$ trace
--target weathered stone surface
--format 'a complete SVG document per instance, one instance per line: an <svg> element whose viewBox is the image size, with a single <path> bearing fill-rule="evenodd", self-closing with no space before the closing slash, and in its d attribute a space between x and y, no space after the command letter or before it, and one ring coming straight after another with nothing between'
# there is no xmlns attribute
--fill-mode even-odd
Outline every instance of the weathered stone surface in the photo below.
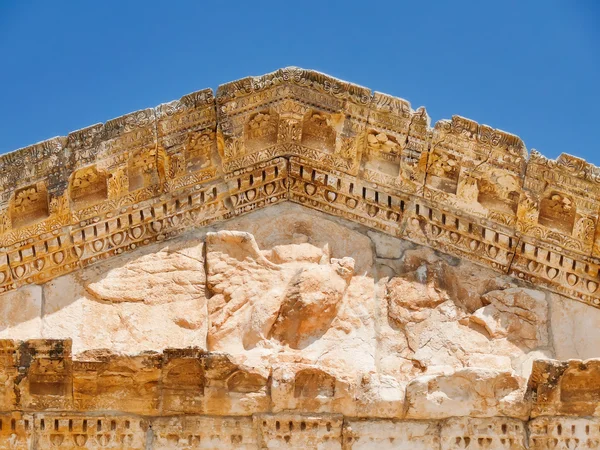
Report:
<svg viewBox="0 0 600 450"><path fill-rule="evenodd" d="M153 437L151 441L151 449L164 450L190 450L199 448L213 450L230 449L251 450L258 448L255 429L251 417L220 417L198 416L188 416L186 417L163 418L152 421L152 427Z"/></svg>
<svg viewBox="0 0 600 450"><path fill-rule="evenodd" d="M545 293L528 289L510 288L499 291L491 291L482 296L482 300L489 304L477 310L470 318L472 322L485 328L489 335L493 338L505 337L520 347L531 348L548 346L548 314Z"/></svg>
<svg viewBox="0 0 600 450"><path fill-rule="evenodd" d="M555 351L555 358L560 360L575 359L587 359L600 357L600 334L594 331L600 329L600 311L589 308L584 305L553 293L550 297L551 301L551 315L550 315L553 344Z"/></svg>
<svg viewBox="0 0 600 450"><path fill-rule="evenodd" d="M343 259L332 259L330 264L300 270L289 280L287 288L283 295L283 300L270 335L293 348L302 348L324 335L332 321L336 318L339 307L354 271L354 260L350 258Z"/></svg>
<svg viewBox="0 0 600 450"><path fill-rule="evenodd" d="M294 244L279 246L264 252L259 249L252 235L248 233L223 231L207 235L207 285L211 295L208 304L211 326L208 336L209 350L230 352L239 363L264 368L265 372L275 364L276 358L282 363L295 360L307 364L322 360L317 366L330 367L336 375L348 380L373 367L372 289L373 281L361 276L353 277L354 261L350 258L330 258L326 246L320 249L309 244ZM361 338L349 340L340 348L341 338L353 333ZM278 261L286 261L277 264L269 260L276 253ZM365 366L356 365L357 357L365 360Z"/></svg>
<svg viewBox="0 0 600 450"><path fill-rule="evenodd" d="M34 442L34 433L33 416L16 412L11 414L1 414L0 419L2 426L0 429L0 449L5 450L27 450L31 448Z"/></svg>
<svg viewBox="0 0 600 450"><path fill-rule="evenodd" d="M600 420L596 419L561 417L539 417L529 422L528 426L529 430L529 448L533 450L560 449L595 449L600 448Z"/></svg>
<svg viewBox="0 0 600 450"><path fill-rule="evenodd" d="M549 415L600 416L600 359L592 359L587 361L575 360L562 361L550 360L539 360L534 362L531 376L529 380L528 389L533 401L532 416Z"/></svg>
<svg viewBox="0 0 600 450"><path fill-rule="evenodd" d="M441 450L457 450L467 448L477 450L492 449L525 450L528 446L525 423L521 421L505 417L487 418L465 418L450 418L441 424Z"/></svg>
<svg viewBox="0 0 600 450"><path fill-rule="evenodd" d="M600 312L599 169L566 153L554 161L527 150L519 137L458 116L431 124L424 108L413 110L407 101L300 68L287 68L259 77L251 77L220 86L215 97L211 90L198 91L173 102L113 119L0 157L0 375L0 448L434 448L596 448L599 404Z"/></svg>
<svg viewBox="0 0 600 450"><path fill-rule="evenodd" d="M281 448L297 450L312 448L323 450L342 450L342 416L328 416L280 414L276 416L269 415L255 416L255 422L258 430L259 448L266 449L277 449Z"/></svg>
<svg viewBox="0 0 600 450"><path fill-rule="evenodd" d="M402 422L380 420L376 421L370 420L350 420L345 422L343 431L344 435L344 450L368 450L372 449L391 450L427 450L440 448L439 426L437 422L402 421Z"/></svg>
<svg viewBox="0 0 600 450"><path fill-rule="evenodd" d="M42 288L39 286L26 286L16 291L10 292L2 296L0 302L0 338L9 339L29 339L41 337L42 295Z"/></svg>
<svg viewBox="0 0 600 450"><path fill-rule="evenodd" d="M407 405L406 417L413 419L437 419L458 416L488 417L503 416L521 418L527 418L529 414L529 407L523 400L525 390L519 378L510 373L487 369L474 369L470 368L461 370L445 375L424 375L413 380L407 387L406 401Z"/></svg>
<svg viewBox="0 0 600 450"><path fill-rule="evenodd" d="M104 262L75 274L61 277L51 281L44 288L45 303L42 330L42 335L47 338L73 338L75 353L104 349L119 353L133 355L145 351L159 351L166 348L192 346L206 348L206 338L207 326L204 261L202 241L192 238L162 243L117 259L119 261Z"/></svg>
<svg viewBox="0 0 600 450"><path fill-rule="evenodd" d="M396 262L392 276L383 287L380 294L382 311L389 319L383 322L379 331L382 347L387 350L382 357L384 367L399 378L410 379L424 372L437 373L464 367L478 367L501 370L514 370L522 376L528 376L531 364L530 356L552 356L552 349L548 341L547 305L544 293L518 287L506 277L500 278L472 264L439 256L426 248L406 249L402 259ZM516 299L525 305L510 306ZM484 327L486 322L492 333ZM495 302L502 306L490 306Z"/></svg>
<svg viewBox="0 0 600 450"><path fill-rule="evenodd" d="M50 414L36 415L35 424L37 432L37 448L86 449L118 448L124 450L145 450L147 422L134 417L112 416L104 417Z"/></svg>

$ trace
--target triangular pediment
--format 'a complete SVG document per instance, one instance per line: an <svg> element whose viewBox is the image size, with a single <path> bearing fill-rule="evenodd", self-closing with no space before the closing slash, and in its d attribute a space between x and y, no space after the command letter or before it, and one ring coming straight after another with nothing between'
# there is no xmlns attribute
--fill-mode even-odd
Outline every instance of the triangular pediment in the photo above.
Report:
<svg viewBox="0 0 600 450"><path fill-rule="evenodd" d="M0 272L0 290L7 291L31 283L40 283L103 259L173 235L187 228L205 225L286 200L354 221L383 232L442 250L597 307L600 303L596 233L599 202L588 192L597 192L598 169L578 158L563 154L554 162L533 151L529 157L519 137L458 116L431 126L425 108L413 110L407 101L348 83L317 72L290 67L260 77L249 77L220 86L215 97L209 89L186 95L177 101L140 111L10 153L0 158L0 180L3 185L0 242L4 250Z"/></svg>
<svg viewBox="0 0 600 450"><path fill-rule="evenodd" d="M517 448L598 444L599 360L582 360L598 356L600 309L600 248L597 236L599 169L566 153L554 161L527 149L519 137L458 116L432 124L424 108L413 109L409 102L312 71L291 67L258 77L250 77L184 96L179 100L136 112L0 156L0 310L0 372L4 387L0 392L0 448L97 448L303 448Z"/></svg>

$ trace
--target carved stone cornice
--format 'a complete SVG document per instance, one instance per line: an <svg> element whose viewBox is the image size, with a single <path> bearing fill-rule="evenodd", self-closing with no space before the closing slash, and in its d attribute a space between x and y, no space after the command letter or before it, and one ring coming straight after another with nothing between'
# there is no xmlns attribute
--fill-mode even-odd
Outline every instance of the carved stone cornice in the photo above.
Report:
<svg viewBox="0 0 600 450"><path fill-rule="evenodd" d="M99 352L73 360L70 340L40 340L25 341L0 340L0 374L4 380L0 394L0 445L1 449L52 448L118 448L123 449L172 448L261 448L317 447L316 443L329 444L318 448L383 448L386 443L405 444L405 448L429 449L484 448L544 449L551 448L597 448L600 441L598 415L600 360L535 361L527 390L519 388L517 399L523 407L496 411L496 415L486 415L467 398L454 392L464 406L455 418L451 409L443 416L415 416L411 412L425 402L436 403L441 400L423 397L423 386L445 382L449 375L425 375L406 386L405 406L392 411L392 415L382 416L382 411L365 400L372 394L368 383L338 379L324 370L298 365L293 370L284 363L265 374L234 364L228 355L187 348L130 356ZM497 372L489 382L504 396L516 380L508 373ZM478 377L490 374L482 369L469 369ZM459 378L465 375L465 370L454 373Z"/></svg>
<svg viewBox="0 0 600 450"><path fill-rule="evenodd" d="M600 170L579 158L564 154L553 162L533 150L529 158L523 141L519 137L458 116L437 122L432 128L424 107L413 111L408 102L308 70L288 67L261 77L249 77L220 86L215 97L209 89L186 95L177 101L140 111L0 156L0 292L32 283L41 283L101 260L176 235L189 228L200 227L282 201L292 201L469 260L596 307L600 307L600 240L597 233Z"/></svg>

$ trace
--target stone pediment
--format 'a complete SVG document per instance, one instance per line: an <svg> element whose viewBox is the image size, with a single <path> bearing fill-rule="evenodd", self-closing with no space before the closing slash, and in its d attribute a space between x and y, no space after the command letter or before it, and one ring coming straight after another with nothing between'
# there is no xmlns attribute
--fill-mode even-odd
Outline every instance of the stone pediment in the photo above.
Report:
<svg viewBox="0 0 600 450"><path fill-rule="evenodd" d="M139 111L10 153L0 158L1 211L0 220L0 291L47 280L156 241L169 238L191 227L201 227L284 201L294 202L466 259L593 306L600 306L599 276L600 258L596 235L599 203L596 197L600 175L598 168L566 153L553 162L533 150L529 158L523 142L516 136L458 116L430 125L425 108L413 110L408 102L311 71L288 67L261 77L250 77L220 86L215 98L210 90L203 90L155 108Z"/></svg>
<svg viewBox="0 0 600 450"><path fill-rule="evenodd" d="M600 448L598 390L600 346L600 249L597 236L599 168L564 153L555 162L527 149L519 137L458 116L432 125L424 108L412 109L409 102L305 69L287 68L259 77L250 77L197 93L0 156L0 376L4 381L0 394L0 448L280 448L365 449L376 448L449 449Z"/></svg>

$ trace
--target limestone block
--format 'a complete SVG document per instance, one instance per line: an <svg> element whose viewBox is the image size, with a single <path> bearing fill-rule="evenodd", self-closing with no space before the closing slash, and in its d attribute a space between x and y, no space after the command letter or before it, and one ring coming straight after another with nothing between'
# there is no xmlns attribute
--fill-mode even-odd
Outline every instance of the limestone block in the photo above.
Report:
<svg viewBox="0 0 600 450"><path fill-rule="evenodd" d="M7 411L11 411L16 404L17 391L13 388L16 379L19 375L18 366L18 345L16 342L9 340L0 340L0 410Z"/></svg>
<svg viewBox="0 0 600 450"><path fill-rule="evenodd" d="M187 414L202 413L206 391L206 372L203 354L196 350L189 349L189 351L169 351L162 360L162 371L160 379L160 401L161 411L164 415L183 413Z"/></svg>
<svg viewBox="0 0 600 450"><path fill-rule="evenodd" d="M455 371L448 374L430 375L424 375L413 380L408 384L406 394L407 411L406 418L411 419L438 419L456 416L489 417L500 415L518 418L526 418L530 412L527 403L523 401L525 386L521 379L512 373L487 369L469 368Z"/></svg>
<svg viewBox="0 0 600 450"><path fill-rule="evenodd" d="M251 417L227 417L195 416L191 415L183 417L159 418L152 420L152 449L159 450L191 450L195 449L220 450L253 450L258 448L255 428Z"/></svg>
<svg viewBox="0 0 600 450"><path fill-rule="evenodd" d="M253 416L258 433L258 443L260 449L276 449L283 448L293 450L303 450L308 448L322 450L342 450L342 427L343 423L342 416L337 415L283 414L272 415L259 415Z"/></svg>
<svg viewBox="0 0 600 450"><path fill-rule="evenodd" d="M31 449L34 441L34 421L32 415L15 412L10 414L0 414L0 450L27 450Z"/></svg>
<svg viewBox="0 0 600 450"><path fill-rule="evenodd" d="M544 415L593 416L600 416L600 359L591 359L586 361L576 360L561 361L551 360L538 360L534 362L528 385L528 392L532 399L532 417Z"/></svg>
<svg viewBox="0 0 600 450"><path fill-rule="evenodd" d="M379 373L370 372L362 376L358 385L354 388L355 396L352 402L352 408L348 408L344 409L344 413L351 416L381 418L403 418L405 414L405 383L399 380L395 377Z"/></svg>
<svg viewBox="0 0 600 450"><path fill-rule="evenodd" d="M269 374L264 372L258 368L235 364L232 357L227 354L206 354L202 359L205 367L206 384L204 388L204 398L202 402L204 414L215 415L243 415L248 416L252 414L269 411L271 407L271 398Z"/></svg>
<svg viewBox="0 0 600 450"><path fill-rule="evenodd" d="M0 338L15 339L32 339L42 337L41 328L42 306L42 286L30 285L21 288L15 291L11 291L0 296Z"/></svg>
<svg viewBox="0 0 600 450"><path fill-rule="evenodd" d="M37 339L39 340L30 340L19 345L17 356L20 377L15 380L15 389L18 393L14 407L32 410L70 410L73 406L73 369L71 347L71 341Z"/></svg>
<svg viewBox="0 0 600 450"><path fill-rule="evenodd" d="M485 328L492 338L506 338L520 347L531 349L548 345L548 308L544 292L521 288L511 288L507 289L488 292L482 298L488 304L478 310L470 317L471 321Z"/></svg>
<svg viewBox="0 0 600 450"><path fill-rule="evenodd" d="M143 419L125 416L86 416L52 413L36 414L35 421L38 448L83 449L94 449L110 448L124 450L146 450L146 432L148 427L147 422Z"/></svg>
<svg viewBox="0 0 600 450"><path fill-rule="evenodd" d="M156 414L159 406L159 395L158 386L161 375L159 362L160 358L155 355L142 355L136 357L116 356L100 359L96 361L75 361L74 366L73 397L77 409L82 411L97 410L108 410L144 414Z"/></svg>
<svg viewBox="0 0 600 450"><path fill-rule="evenodd" d="M85 269L80 273L56 278L44 286L45 303L42 333L46 338L72 338L75 355L101 348L123 354L133 355L146 351L157 351L171 347L197 347L206 348L206 334L207 326L203 243L194 237L186 237L178 240L146 247L109 263L102 263Z"/></svg>
<svg viewBox="0 0 600 450"><path fill-rule="evenodd" d="M149 305L168 303L188 300L192 298L203 298L205 281L203 250L201 243L180 241L168 245L154 246L145 250L135 257L129 257L124 261L112 261L110 265L105 265L108 271L95 270L83 276L87 281L85 287L92 297L105 302L115 303L132 302L142 302Z"/></svg>
<svg viewBox="0 0 600 450"><path fill-rule="evenodd" d="M342 298L345 293L354 271L354 260L349 258L332 259L330 265L321 265L299 271L291 278L284 294L279 313L271 331L271 335L283 343L293 348L303 348L324 334L328 329L332 321L336 318Z"/></svg>
<svg viewBox="0 0 600 450"><path fill-rule="evenodd" d="M388 316L380 325L378 336L383 350L380 366L384 371L406 381L425 373L438 373L464 367L477 367L500 370L513 370L519 374L527 374L531 363L530 353L544 351L552 355L548 340L545 293L518 287L506 278L499 278L490 272L463 261L449 259L422 247L405 250L402 262L394 267L398 274L388 280L377 294L383 317ZM500 305L518 302L516 306L492 306L492 300Z"/></svg>
<svg viewBox="0 0 600 450"><path fill-rule="evenodd" d="M539 417L528 422L529 436L529 449L534 450L561 449L596 449L600 448L600 420L588 418L550 417Z"/></svg>
<svg viewBox="0 0 600 450"><path fill-rule="evenodd" d="M313 365L297 364L281 364L273 370L271 389L272 409L275 412L296 410L301 412L308 411L319 413L334 413L355 414L357 410L353 403L355 398L354 390L355 386L346 382L342 379L338 379L330 373Z"/></svg>
<svg viewBox="0 0 600 450"><path fill-rule="evenodd" d="M557 294L550 294L551 311L550 320L556 359L562 360L571 359L587 359L600 357L600 310L572 300Z"/></svg>
<svg viewBox="0 0 600 450"><path fill-rule="evenodd" d="M437 422L419 421L360 420L359 420L358 419L345 420L343 434L344 450L368 450L372 449L389 450L432 450L440 448L439 426Z"/></svg>
<svg viewBox="0 0 600 450"><path fill-rule="evenodd" d="M528 447L525 423L519 420L506 417L478 418L463 417L448 419L441 424L441 450L457 450L466 448L476 450L492 449L496 450L524 450Z"/></svg>
<svg viewBox="0 0 600 450"><path fill-rule="evenodd" d="M305 248L292 243L286 251L288 255L296 255L285 263L275 264L267 258L273 256L273 249L262 252L251 234L243 232L223 231L207 235L207 283L211 296L208 303L211 326L207 337L210 351L225 351L235 356L238 363L267 368L272 356L280 352L279 361L302 358L302 363L320 359L338 370L345 366L354 371L362 368L356 365L356 357L366 360L365 370L372 367L373 327L372 280L367 277L352 277L352 259L329 258L325 248L319 261L306 259ZM358 347L371 347L366 353L353 351ZM281 254L284 250L280 246L275 250ZM356 335L357 339L347 339L348 335Z"/></svg>

